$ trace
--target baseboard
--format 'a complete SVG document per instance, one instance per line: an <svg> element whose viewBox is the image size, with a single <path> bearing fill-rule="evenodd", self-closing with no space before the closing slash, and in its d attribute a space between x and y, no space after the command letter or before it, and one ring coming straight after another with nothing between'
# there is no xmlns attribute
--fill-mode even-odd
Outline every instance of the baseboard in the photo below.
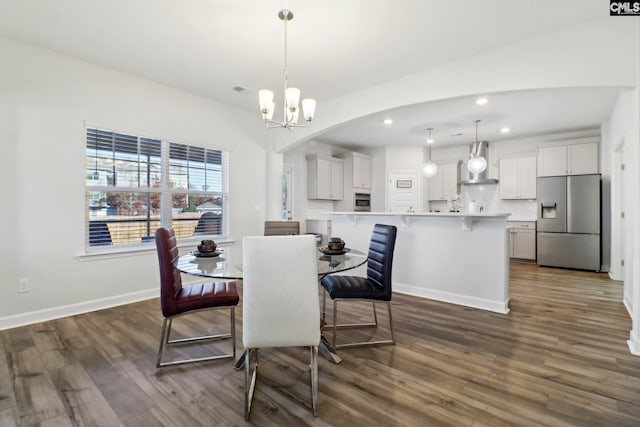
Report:
<svg viewBox="0 0 640 427"><path fill-rule="evenodd" d="M8 316L0 317L0 330L9 329L41 322L70 316L108 308L154 298L159 296L159 288L146 290L105 298L40 310Z"/></svg>
<svg viewBox="0 0 640 427"><path fill-rule="evenodd" d="M632 317L633 313L633 307L628 295L627 296L626 293L623 296L623 303L630 317Z"/></svg>
<svg viewBox="0 0 640 427"><path fill-rule="evenodd" d="M627 341L629 350L632 355L640 356L640 341L638 341L632 337Z"/></svg>
<svg viewBox="0 0 640 427"><path fill-rule="evenodd" d="M404 294L455 304L470 307L481 309L503 314L507 314L510 310L508 304L510 300L502 301L496 301L455 294L451 293L416 287L414 286L393 283L393 291Z"/></svg>

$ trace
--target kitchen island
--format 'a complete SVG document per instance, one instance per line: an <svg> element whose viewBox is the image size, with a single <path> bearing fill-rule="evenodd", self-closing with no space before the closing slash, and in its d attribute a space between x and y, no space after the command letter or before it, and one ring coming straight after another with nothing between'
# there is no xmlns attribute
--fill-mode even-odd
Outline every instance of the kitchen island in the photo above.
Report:
<svg viewBox="0 0 640 427"><path fill-rule="evenodd" d="M506 220L510 214L422 213L372 212L333 212L328 214L332 222L332 235L344 239L347 247L367 251L373 226L378 223L396 225L398 229L392 273L393 291L501 313L509 313L509 256ZM366 275L366 267L362 267L356 274Z"/></svg>

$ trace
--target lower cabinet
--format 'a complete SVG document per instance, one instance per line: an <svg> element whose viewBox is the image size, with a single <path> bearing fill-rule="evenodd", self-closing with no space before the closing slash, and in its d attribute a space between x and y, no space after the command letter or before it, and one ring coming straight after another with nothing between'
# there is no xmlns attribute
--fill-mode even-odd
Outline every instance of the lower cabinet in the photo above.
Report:
<svg viewBox="0 0 640 427"><path fill-rule="evenodd" d="M507 222L508 231L509 233L510 253L510 257L513 258L536 261L536 235L535 222L525 221L518 221L516 222Z"/></svg>

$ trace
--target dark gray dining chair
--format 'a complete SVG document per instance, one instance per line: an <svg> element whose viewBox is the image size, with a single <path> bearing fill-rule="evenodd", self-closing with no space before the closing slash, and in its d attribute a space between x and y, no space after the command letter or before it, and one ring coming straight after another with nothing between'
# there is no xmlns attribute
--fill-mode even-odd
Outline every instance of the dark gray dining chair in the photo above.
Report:
<svg viewBox="0 0 640 427"><path fill-rule="evenodd" d="M368 254L367 277L340 275L327 275L320 282L326 292L323 296L322 312L323 328L333 329L333 339L332 344L334 349L372 345L395 344L391 307L392 289L392 268L394 251L397 232L397 228L391 225L375 224L371 238ZM376 308L375 302L387 302L391 339L348 343L344 344L336 344L337 329L367 327L378 327ZM374 321L370 323L337 324L338 302L345 301L371 301L373 305L373 313ZM327 292L333 301L333 324L325 324L326 296Z"/></svg>

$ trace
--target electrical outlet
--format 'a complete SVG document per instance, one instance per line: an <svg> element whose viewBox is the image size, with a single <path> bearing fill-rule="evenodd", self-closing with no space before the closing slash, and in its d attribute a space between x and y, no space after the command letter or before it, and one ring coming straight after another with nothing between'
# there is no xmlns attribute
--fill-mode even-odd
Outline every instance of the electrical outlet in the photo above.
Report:
<svg viewBox="0 0 640 427"><path fill-rule="evenodd" d="M18 293L26 293L30 291L30 279L28 278L24 278L19 280L18 291Z"/></svg>

